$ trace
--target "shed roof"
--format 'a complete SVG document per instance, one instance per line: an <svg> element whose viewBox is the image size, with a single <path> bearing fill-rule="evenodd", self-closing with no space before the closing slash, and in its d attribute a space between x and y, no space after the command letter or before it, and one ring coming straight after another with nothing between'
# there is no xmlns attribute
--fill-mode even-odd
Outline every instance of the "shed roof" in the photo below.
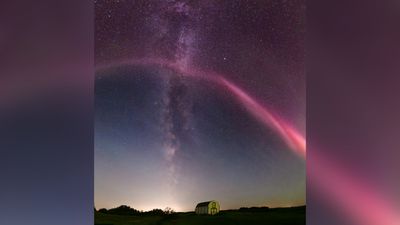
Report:
<svg viewBox="0 0 400 225"><path fill-rule="evenodd" d="M206 201L208 202L204 202L198 203L196 207L202 207L207 206L210 204L208 203L214 202L216 201Z"/></svg>

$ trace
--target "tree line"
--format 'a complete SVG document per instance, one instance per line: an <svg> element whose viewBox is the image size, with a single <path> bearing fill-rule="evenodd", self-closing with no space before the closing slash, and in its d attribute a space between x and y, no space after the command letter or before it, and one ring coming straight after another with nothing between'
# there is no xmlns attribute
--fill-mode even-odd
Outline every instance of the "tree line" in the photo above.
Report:
<svg viewBox="0 0 400 225"><path fill-rule="evenodd" d="M121 206L114 208L108 209L102 208L98 210L94 209L96 213L97 212L105 214L118 215L128 215L126 216L133 215L167 215L175 213L175 211L169 207L165 208L164 210L160 209L153 209L149 211L140 211L129 206L125 205L121 205Z"/></svg>

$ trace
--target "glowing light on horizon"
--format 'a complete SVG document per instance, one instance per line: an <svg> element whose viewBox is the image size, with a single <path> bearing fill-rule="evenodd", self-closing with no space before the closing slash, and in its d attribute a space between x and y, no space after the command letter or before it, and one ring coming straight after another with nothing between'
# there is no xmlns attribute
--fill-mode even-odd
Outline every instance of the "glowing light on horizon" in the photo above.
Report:
<svg viewBox="0 0 400 225"><path fill-rule="evenodd" d="M312 165L314 170L308 170L307 175L310 179L312 185L318 188L317 191L323 193L319 196L326 198L330 203L334 205L354 223L360 225L400 225L400 215L393 205L391 205L389 201L385 201L376 191L370 190L355 179L342 170L340 166L329 160L324 159L320 154L317 158L313 153ZM304 136L269 109L258 102L243 90L232 82L226 79L223 75L213 72L200 71L193 68L189 68L167 60L159 59L141 59L139 60L129 60L98 67L99 70L110 68L120 65L126 64L141 65L156 65L170 69L180 74L210 81L218 84L230 91L245 108L256 118L265 125L277 132L290 148L294 152L306 160L306 141Z"/></svg>

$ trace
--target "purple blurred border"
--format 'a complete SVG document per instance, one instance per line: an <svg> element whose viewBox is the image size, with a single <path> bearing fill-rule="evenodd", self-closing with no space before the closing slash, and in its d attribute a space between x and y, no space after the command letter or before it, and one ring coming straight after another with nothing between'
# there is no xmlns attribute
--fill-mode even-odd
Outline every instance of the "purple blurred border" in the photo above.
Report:
<svg viewBox="0 0 400 225"><path fill-rule="evenodd" d="M331 161L340 164L340 169L346 172L343 175L358 183L360 193L368 189L378 196L380 200L388 202L391 211L400 212L400 181L399 177L400 141L400 103L398 99L400 88L400 3L395 1L338 1L308 1L307 58L307 140L308 144L307 167L307 225L348 224L361 225L355 218L355 213L346 213L344 207L365 208L363 217L370 218L384 212L372 211L374 202L368 198L363 202L353 204L351 200L355 196L341 196L348 202L348 206L339 207L331 202L328 193L319 190L311 181L310 174L317 169L318 160L313 156L322 154ZM380 224L398 224L399 221L381 221ZM327 182L333 182L333 178L326 175L323 179Z"/></svg>
<svg viewBox="0 0 400 225"><path fill-rule="evenodd" d="M0 224L62 224L93 224L93 45L93 1L10 1L0 3L0 176L2 180L0 187ZM400 147L400 102L398 98L400 82L400 25L400 4L396 1L313 1L308 1L307 92L307 110L308 172L313 171L316 163L314 156L320 153L334 162L339 162L342 170L347 171L345 175L353 178L389 201L392 207L400 207L399 151ZM315 225L344 224L359 224L326 198L331 193L325 193L308 182L307 195L307 224ZM324 178L329 183L330 176Z"/></svg>
<svg viewBox="0 0 400 225"><path fill-rule="evenodd" d="M20 1L1 1L0 6L0 173L1 180L0 191L0 224L15 225L25 224L34 225L67 225L93 224L93 69L93 1Z"/></svg>

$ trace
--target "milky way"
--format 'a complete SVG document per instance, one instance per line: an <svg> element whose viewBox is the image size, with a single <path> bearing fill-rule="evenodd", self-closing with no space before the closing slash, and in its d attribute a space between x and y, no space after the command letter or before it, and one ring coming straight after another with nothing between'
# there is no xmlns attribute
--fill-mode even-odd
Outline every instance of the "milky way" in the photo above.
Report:
<svg viewBox="0 0 400 225"><path fill-rule="evenodd" d="M302 69L303 61L302 42L304 2L300 1L286 2L202 1L172 1L137 1L133 3L96 1L96 65L97 69L96 88L96 190L96 204L106 207L124 203L140 209L170 206L178 210L190 210L195 202L211 199L219 199L223 208L260 205L279 206L300 205L305 204L305 141L303 137L305 130L305 81ZM111 182L122 183L117 194ZM110 170L121 175L115 177L109 177ZM165 190L155 200L153 194ZM206 189L212 189L214 193L206 193ZM108 193L107 197L100 193Z"/></svg>
<svg viewBox="0 0 400 225"><path fill-rule="evenodd" d="M189 110L190 100L185 94L187 88L183 82L177 77L172 77L166 81L167 88L163 98L163 103L162 128L165 133L164 141L165 153L165 157L168 163L169 176L171 176L171 181L176 184L175 166L173 162L175 153L180 150L180 139L185 137L189 135L189 131L190 127L189 122L190 118L190 114Z"/></svg>
<svg viewBox="0 0 400 225"><path fill-rule="evenodd" d="M96 1L96 68L109 74L99 72L96 81L96 167L95 202L101 207L110 207L119 204L127 204L142 209L170 206L178 210L191 210L195 202L212 199L220 199L223 208L260 205L281 206L305 204L305 158L306 154L305 127L304 19L305 1L211 1L185 1L181 0L153 1L146 0L130 2L122 1ZM340 165L320 155L313 159L314 171L308 171L309 184L337 208L358 224L397 224L400 220L388 202L380 199L376 192L369 190L359 181L340 169ZM118 78L106 78L112 73ZM212 194L202 190L213 189ZM111 69L119 71L116 75ZM110 183L118 183L117 187Z"/></svg>
<svg viewBox="0 0 400 225"><path fill-rule="evenodd" d="M182 66L180 61L173 62L157 59L148 59L150 58L142 60L124 60L118 63L113 63L109 65L105 65L98 67L101 69L116 67L127 64L140 65L148 65L163 66L176 71L179 75L192 77L206 80L214 82L220 85L220 87L230 91L231 93L235 95L239 102L245 106L253 116L260 120L264 124L275 130L290 147L291 149L304 158L306 154L306 145L304 136L284 121L275 113L263 106L242 89L221 75L214 72L208 72L199 70L192 68L187 68L187 65ZM165 102L167 105L167 123L166 123L168 138L172 143L168 144L167 150L168 159L175 152L179 145L175 135L171 133L171 129L179 129L174 132L180 132L180 124L178 127L174 127L171 116L179 116L185 119L187 115L182 105L186 104L180 99L186 87L177 77L168 81L169 90L165 98ZM175 114L169 114L175 112Z"/></svg>

